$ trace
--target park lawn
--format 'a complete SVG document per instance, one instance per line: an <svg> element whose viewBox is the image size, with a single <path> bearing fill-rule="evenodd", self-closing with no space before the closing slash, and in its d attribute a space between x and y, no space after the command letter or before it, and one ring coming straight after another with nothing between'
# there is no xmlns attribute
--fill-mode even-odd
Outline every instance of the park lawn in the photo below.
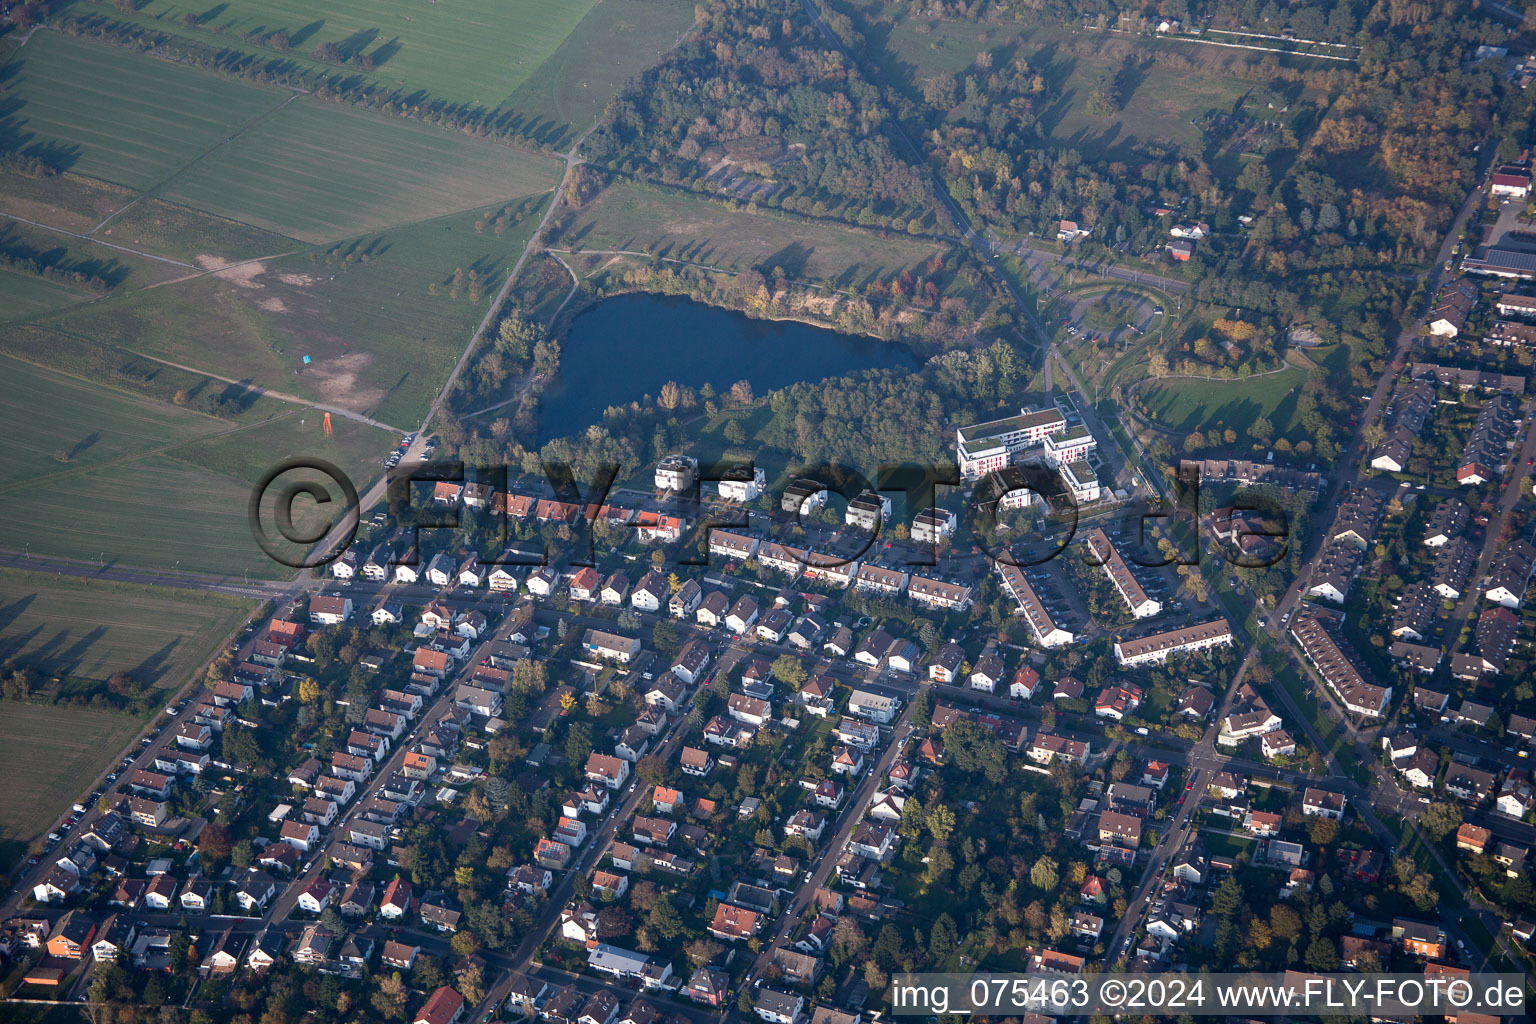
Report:
<svg viewBox="0 0 1536 1024"><path fill-rule="evenodd" d="M887 279L949 251L944 243L899 235L881 236L878 232L808 220L772 212L749 212L675 190L621 181L604 190L584 208L563 220L554 244L587 250L635 250L733 271L782 267L790 279L825 283L841 288L861 286L877 279Z"/></svg>
<svg viewBox="0 0 1536 1024"><path fill-rule="evenodd" d="M152 197L144 197L115 217L96 234L98 239L190 263L205 269L216 268L228 262L279 255L307 248L306 244L289 237Z"/></svg>
<svg viewBox="0 0 1536 1024"><path fill-rule="evenodd" d="M1171 430L1186 433L1199 429L1204 430L1219 424L1237 430L1240 444L1248 444L1246 429L1259 417L1269 418L1277 437L1287 436L1300 441L1300 426L1295 413L1300 388L1307 378L1306 372L1296 368L1287 368L1279 372L1242 379L1218 380L1166 378L1143 384L1137 392L1157 421Z"/></svg>
<svg viewBox="0 0 1536 1024"><path fill-rule="evenodd" d="M255 602L225 595L5 569L0 574L0 657L30 667L43 676L101 682L116 672L129 672L138 681L174 691L191 679L227 635L249 614Z"/></svg>
<svg viewBox="0 0 1536 1024"><path fill-rule="evenodd" d="M206 435L227 431L236 424L198 412L110 389L99 384L25 363L9 356L0 356L0 433L7 438L7 457L0 469L0 492L51 486L44 482L55 475L76 475L92 467ZM60 461L59 453L68 453L68 461Z"/></svg>
<svg viewBox="0 0 1536 1024"><path fill-rule="evenodd" d="M263 578L288 578L292 570L269 559L254 541L246 513L252 485L162 454L98 467L79 474L58 477L49 487L12 490L0 504L0 546L19 549L25 545L33 554L120 562L136 566L239 574L246 571Z"/></svg>
<svg viewBox="0 0 1536 1024"><path fill-rule="evenodd" d="M67 286L51 280L27 274L0 270L0 311L0 317L7 321L21 319L71 306L95 298L95 293Z"/></svg>
<svg viewBox="0 0 1536 1024"><path fill-rule="evenodd" d="M134 51L72 39L53 32L38 31L14 57L6 90L17 112L0 131L0 148L38 153L58 167L140 190L153 186L292 95L286 91L257 86L151 58Z"/></svg>
<svg viewBox="0 0 1536 1024"><path fill-rule="evenodd" d="M552 135L551 129L571 133L593 123L627 80L654 64L694 22L695 8L694 0L601 0L530 77L505 100L503 105L533 122L524 132L558 147L569 135Z"/></svg>
<svg viewBox="0 0 1536 1024"><path fill-rule="evenodd" d="M145 0L134 13L110 12L117 19L195 40L217 50L231 49L282 63L341 73L345 78L363 77L405 94L491 108L536 73L599 0L463 0L459 2L424 4L407 0L230 0L212 7L201 0ZM335 43L345 57L367 51L375 62L374 72L363 72L352 64L343 69L311 58L314 50L321 44ZM246 34L267 33L283 29L290 37L290 48L282 52L241 38ZM194 28L186 23L188 13L204 19Z"/></svg>
<svg viewBox="0 0 1536 1024"><path fill-rule="evenodd" d="M558 162L546 155L352 107L298 98L193 165L159 192L163 198L315 244L552 190L561 178Z"/></svg>
<svg viewBox="0 0 1536 1024"><path fill-rule="evenodd" d="M0 169L0 212L78 234L89 234L102 220L134 199L134 191L119 185L73 173L65 173L39 178Z"/></svg>
<svg viewBox="0 0 1536 1024"><path fill-rule="evenodd" d="M485 209L387 230L355 240L333 250L307 252L118 297L59 318L51 325L71 334L301 397L360 411L406 430L418 425L538 223L545 199L523 198L524 217L499 235L491 228L474 230ZM457 268L477 273L482 284L478 301L471 302L467 287L455 299L451 286Z"/></svg>
<svg viewBox="0 0 1536 1024"><path fill-rule="evenodd" d="M0 803L0 840L26 844L42 833L70 803L80 797L89 781L95 778L142 727L143 722L127 714L70 706L37 706L7 701L0 716L0 771L7 781Z"/></svg>

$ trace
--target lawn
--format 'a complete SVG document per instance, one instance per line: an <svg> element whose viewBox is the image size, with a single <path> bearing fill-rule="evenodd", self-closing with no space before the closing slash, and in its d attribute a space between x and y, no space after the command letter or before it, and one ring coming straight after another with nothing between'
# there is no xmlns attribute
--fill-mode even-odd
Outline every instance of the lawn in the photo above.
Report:
<svg viewBox="0 0 1536 1024"><path fill-rule="evenodd" d="M753 213L660 187L622 182L609 187L575 215L564 218L553 246L587 250L636 250L736 271L782 267L791 279L827 282L837 287L850 287L889 277L947 252L945 244L897 235L883 237L873 231L816 222L768 212Z"/></svg>
<svg viewBox="0 0 1536 1024"><path fill-rule="evenodd" d="M1136 394L1159 423L1171 430L1184 433L1221 424L1239 432L1239 444L1247 446L1246 428L1260 417L1268 418L1274 427L1276 436L1286 436L1299 429L1295 413L1300 386L1306 382L1306 371L1288 368L1276 373L1244 379L1216 380L1171 378L1148 382L1137 389Z"/></svg>
<svg viewBox="0 0 1536 1024"><path fill-rule="evenodd" d="M6 702L0 717L0 771L6 779L6 796L0 799L0 846L7 840L26 844L43 832L70 803L80 797L85 787L115 756L143 725L139 720L126 714L68 706L36 706Z"/></svg>
<svg viewBox="0 0 1536 1024"><path fill-rule="evenodd" d="M35 33L13 62L0 70L0 80L6 80L8 106L16 112L0 124L0 150L20 150L44 154L55 166L140 190L151 187L293 94L286 91L260 87L150 58L130 50L92 44L45 31Z"/></svg>
<svg viewBox="0 0 1536 1024"><path fill-rule="evenodd" d="M378 232L330 250L304 253L115 298L56 318L51 325L77 338L102 342L285 392L358 410L407 430L417 426L539 221L543 201L534 199L513 206L523 217L498 234L493 226L475 230L486 209ZM467 276L473 271L481 283L478 298L471 300ZM455 297L453 280L457 269L465 271L465 287Z"/></svg>
<svg viewBox="0 0 1536 1024"><path fill-rule="evenodd" d="M557 162L548 156L351 107L323 104L306 98L295 100L188 169L161 191L162 198L316 244L551 190L561 178Z"/></svg>
<svg viewBox="0 0 1536 1024"><path fill-rule="evenodd" d="M13 660L45 676L101 682L116 672L129 672L139 681L174 690L186 683L214 651L223 638L248 615L254 603L229 596L5 569L0 571L0 660ZM19 706L6 702L4 718Z"/></svg>
<svg viewBox="0 0 1536 1024"><path fill-rule="evenodd" d="M371 74L349 65L345 75L365 74L376 83L408 93L492 108L537 73L599 0L463 0L459 2L423 4L409 0L232 0L212 6L202 1L147 0L130 16L114 9L112 17L193 39L219 50L231 49L317 69L340 70L310 58L317 46L334 42L345 57L367 51L376 65ZM287 32L290 47L281 51L242 37L264 35L280 30ZM202 19L195 29L184 21L188 13Z"/></svg>

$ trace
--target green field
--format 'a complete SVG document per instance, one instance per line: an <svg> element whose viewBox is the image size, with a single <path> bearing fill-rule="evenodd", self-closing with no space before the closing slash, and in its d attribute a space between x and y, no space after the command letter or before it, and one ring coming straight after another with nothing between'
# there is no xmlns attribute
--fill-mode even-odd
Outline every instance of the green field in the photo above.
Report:
<svg viewBox="0 0 1536 1024"><path fill-rule="evenodd" d="M154 59L132 51L95 45L39 31L17 55L15 68L0 69L10 75L6 94L17 113L0 124L0 150L35 151L49 156L55 166L141 190L149 188L291 96L290 92L247 84Z"/></svg>
<svg viewBox="0 0 1536 1024"><path fill-rule="evenodd" d="M289 104L183 172L160 193L165 199L311 242L330 241L402 223L422 220L552 189L561 178L556 160L536 153L350 107L300 100Z"/></svg>
<svg viewBox="0 0 1536 1024"><path fill-rule="evenodd" d="M832 283L836 287L858 286L876 279L884 279L948 252L943 243L903 236L880 237L876 232L800 219L772 213L750 213L676 191L622 181L609 187L573 216L565 218L552 245L588 251L631 250L685 260L733 271L783 267L790 279Z"/></svg>
<svg viewBox="0 0 1536 1024"><path fill-rule="evenodd" d="M1275 373L1241 380L1167 379L1148 382L1137 389L1136 395L1142 399L1157 421L1166 428L1182 433L1206 429L1219 423L1238 431L1241 444L1248 444L1245 429L1260 416L1268 418L1274 427L1276 436L1287 436L1298 429L1295 413L1301 385L1306 381L1307 373L1294 367Z"/></svg>
<svg viewBox="0 0 1536 1024"><path fill-rule="evenodd" d="M67 706L35 706L6 702L0 709L0 770L6 778L5 795L0 800L0 847L8 841L24 844L41 834L71 802L82 796L88 783L107 766L143 725L139 720L126 714Z"/></svg>
<svg viewBox="0 0 1536 1024"><path fill-rule="evenodd" d="M372 54L376 67L368 76L378 83L410 93L423 92L435 98L493 108L538 71L598 0L462 0L456 3L417 3L406 0L233 0L215 5L167 0L148 0L132 15L111 11L115 17L197 40L217 49L231 48L318 68L336 68L309 58L320 44L335 43L346 57L362 51ZM266 34L282 29L290 38L290 49L280 51L243 40L242 34ZM187 13L204 18L196 29L184 23Z"/></svg>
<svg viewBox="0 0 1536 1024"><path fill-rule="evenodd" d="M418 424L538 222L543 207L531 204L522 220L498 235L493 228L474 230L485 210L385 230L339 247L334 253L306 253L121 296L55 318L49 325L83 340L102 342L298 396L354 409L408 430ZM454 271L475 271L483 282L478 302L471 302L467 288L452 297Z"/></svg>
<svg viewBox="0 0 1536 1024"><path fill-rule="evenodd" d="M624 81L652 64L694 20L693 0L477 0L425 5L404 0L237 0L214 7L177 0L147 0L135 13L112 12L114 18L181 36L222 52L249 54L260 60L371 82L415 102L437 100L501 113L496 123L558 147L597 118ZM366 52L376 66L365 72L354 61L341 68L314 58L315 49L333 42L347 58ZM280 52L260 39L279 29L289 34L290 47ZM195 28L184 21L189 13L201 19Z"/></svg>

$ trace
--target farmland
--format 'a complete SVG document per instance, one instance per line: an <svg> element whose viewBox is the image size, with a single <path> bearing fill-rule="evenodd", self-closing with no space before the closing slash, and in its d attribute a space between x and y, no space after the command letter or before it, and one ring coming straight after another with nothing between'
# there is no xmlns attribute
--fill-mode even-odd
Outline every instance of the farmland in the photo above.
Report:
<svg viewBox="0 0 1536 1024"><path fill-rule="evenodd" d="M898 236L882 237L876 232L764 213L752 213L661 188L624 182L611 186L575 215L562 223L554 245L582 250L636 250L734 271L782 267L792 279L829 282L838 287L849 287L888 277L948 252L942 242Z"/></svg>
<svg viewBox="0 0 1536 1024"><path fill-rule="evenodd" d="M0 478L5 507L0 513L0 546L72 558L126 561L138 565L287 575L255 547L245 516L251 486L281 457L304 454L332 461L362 485L393 438L386 432L338 417L331 438L324 437L319 414L263 398L235 422L116 391L6 358L0 358L1 427L8 433L15 455Z"/></svg>
<svg viewBox="0 0 1536 1024"><path fill-rule="evenodd" d="M421 93L458 103L493 107L534 75L598 0L467 0L461 3L424 5L400 0L239 0L214 6L170 0L149 0L131 14L113 13L124 20L185 36L217 48L234 47L265 58L304 63L317 69L335 68L309 57L320 45L333 42L344 57L367 51L375 65L371 80L409 94ZM281 49L257 42L254 37L286 32L289 46ZM186 23L188 13L201 19L194 28Z"/></svg>
<svg viewBox="0 0 1536 1024"><path fill-rule="evenodd" d="M604 0L595 6L534 74L504 101L505 107L530 118L579 129L595 121L626 80L653 64L694 21L693 0Z"/></svg>
<svg viewBox="0 0 1536 1024"><path fill-rule="evenodd" d="M65 697L72 692L68 681L100 682L117 672L127 672L140 682L167 689L179 688L209 658L223 636L235 628L254 605L234 597L11 570L0 570L0 658L31 668L41 676L65 678ZM19 706L8 702L3 718Z"/></svg>
<svg viewBox="0 0 1536 1024"><path fill-rule="evenodd" d="M161 194L166 199L315 243L337 240L395 224L422 220L548 190L560 180L556 162L542 155L348 107L296 100L212 153L170 183Z"/></svg>
<svg viewBox="0 0 1536 1024"><path fill-rule="evenodd" d="M141 722L126 714L66 706L45 707L7 703L0 717L0 770L6 778L7 799L0 801L0 851L8 864L14 851L5 847L11 842L24 844L39 835L73 799L80 797L82 785L99 773L140 728Z"/></svg>
<svg viewBox="0 0 1536 1024"><path fill-rule="evenodd" d="M242 126L292 97L287 91L250 85L150 59L131 51L103 47L46 33L36 33L9 68L8 94L18 113L0 128L0 149L43 153L55 166L140 190L150 188L231 135Z"/></svg>

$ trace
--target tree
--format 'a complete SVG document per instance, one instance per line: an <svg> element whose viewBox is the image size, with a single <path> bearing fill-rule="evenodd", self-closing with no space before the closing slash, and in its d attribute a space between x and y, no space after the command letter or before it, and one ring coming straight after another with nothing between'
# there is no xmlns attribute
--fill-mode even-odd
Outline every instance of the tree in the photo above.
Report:
<svg viewBox="0 0 1536 1024"><path fill-rule="evenodd" d="M229 829L224 825L210 822L205 825L198 837L199 856L206 870L209 865L221 862L230 856L232 851L232 838Z"/></svg>
<svg viewBox="0 0 1536 1024"><path fill-rule="evenodd" d="M682 931L683 923L669 897L661 896L653 904L647 918L647 925L664 939L671 939Z"/></svg>
<svg viewBox="0 0 1536 1024"><path fill-rule="evenodd" d="M928 830L936 842L941 844L945 842L952 833L956 824L954 812L943 804L935 804L927 810L925 817L925 823Z"/></svg>
<svg viewBox="0 0 1536 1024"><path fill-rule="evenodd" d="M1461 810L1456 804L1447 802L1434 802L1422 812L1419 821L1420 825L1437 841L1443 840L1446 836L1460 828L1463 821Z"/></svg>
<svg viewBox="0 0 1536 1024"><path fill-rule="evenodd" d="M647 754L637 762L635 772L638 778L650 786L660 785L665 782L668 770L667 762L657 754Z"/></svg>
<svg viewBox="0 0 1536 1024"><path fill-rule="evenodd" d="M309 705L315 703L320 694L319 683L312 679L306 678L301 680L297 692L297 697L301 704Z"/></svg>
<svg viewBox="0 0 1536 1024"><path fill-rule="evenodd" d="M958 942L958 933L955 923L948 913L943 913L935 921L930 930L929 939L929 952L934 961L943 961L956 949Z"/></svg>
<svg viewBox="0 0 1536 1024"><path fill-rule="evenodd" d="M1337 971L1340 961L1337 949L1332 941L1323 936L1317 936L1308 946L1304 959L1307 966L1316 971L1323 972Z"/></svg>
<svg viewBox="0 0 1536 1024"><path fill-rule="evenodd" d="M253 845L249 839L243 839L233 844L230 853L231 862L234 867L243 870L250 867L254 859Z"/></svg>
<svg viewBox="0 0 1536 1024"><path fill-rule="evenodd" d="M784 654L777 657L772 663L771 669L773 676L787 685L797 693L806 680L807 672L801 659L789 654Z"/></svg>
<svg viewBox="0 0 1536 1024"><path fill-rule="evenodd" d="M568 731L565 746L565 753L569 763L577 766L584 765L593 749L591 729L586 723L577 721L572 723Z"/></svg>
<svg viewBox="0 0 1536 1024"><path fill-rule="evenodd" d="M1032 884L1037 888L1049 892L1055 889L1059 880L1057 865L1049 857L1041 856L1032 867L1030 875Z"/></svg>
<svg viewBox="0 0 1536 1024"><path fill-rule="evenodd" d="M721 943L708 938L702 937L687 943L684 947L685 956L695 969L711 963L723 952L725 947Z"/></svg>

